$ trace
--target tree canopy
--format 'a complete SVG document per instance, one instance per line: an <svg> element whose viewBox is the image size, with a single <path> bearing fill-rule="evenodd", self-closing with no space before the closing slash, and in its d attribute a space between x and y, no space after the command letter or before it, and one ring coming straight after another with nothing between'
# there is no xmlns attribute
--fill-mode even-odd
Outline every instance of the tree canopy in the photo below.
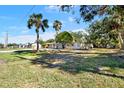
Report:
<svg viewBox="0 0 124 93"><path fill-rule="evenodd" d="M62 32L56 36L56 42L58 43L62 43L63 46L66 46L64 45L69 43L70 45L73 41L73 38L71 34L69 32L65 31L63 32Z"/></svg>
<svg viewBox="0 0 124 93"><path fill-rule="evenodd" d="M70 32L73 38L73 41L79 43L85 43L83 44L88 43L88 34L83 31L79 31L77 32Z"/></svg>
<svg viewBox="0 0 124 93"><path fill-rule="evenodd" d="M40 28L43 32L45 32L45 28L46 28L50 27L48 25L48 20L46 19L43 20L43 18L42 14L32 14L29 18L27 23L28 25L29 30L30 29L34 26L35 26L35 30L37 35L37 53L39 50L39 32Z"/></svg>
<svg viewBox="0 0 124 93"><path fill-rule="evenodd" d="M118 34L116 30L111 30L109 29L111 25L112 24L108 25L104 24L103 20L101 21L97 21L91 24L89 30L89 32L90 40L95 47L105 47L103 48L109 47L113 48L118 47L119 39L118 38Z"/></svg>
<svg viewBox="0 0 124 93"><path fill-rule="evenodd" d="M122 33L124 33L123 29L124 21L124 6L120 5L81 5L79 8L80 18L77 18L76 22L77 20L78 24L82 19L85 22L91 22L90 28L91 29L92 27L92 31L94 28L94 30L98 30L98 32L97 35L96 34L96 32L94 36L94 34L92 34L93 38L95 37L99 37L101 36L97 36L98 35L100 34L98 33L107 33L103 35L107 35L106 37L108 37L108 33L109 31L109 38L111 35L111 37L115 38L115 37L119 39L120 47L120 48L124 49L124 45L122 37ZM74 7L71 5L63 5L60 7L62 11L66 11L68 12L72 11ZM99 21L98 19L96 20L100 22L94 23L96 24L92 23L93 21L94 22L96 17L99 17ZM117 43L117 39L110 39L113 41ZM105 38L101 40L104 40L106 43L106 39L109 39L107 38L102 37L103 38ZM114 35L112 36L112 31ZM102 42L104 41L99 41ZM100 26L99 24L100 23ZM95 25L97 26L94 26ZM102 31L104 32L101 32Z"/></svg>
<svg viewBox="0 0 124 93"><path fill-rule="evenodd" d="M46 39L46 43L52 43L56 40L52 39L48 39L47 41Z"/></svg>
<svg viewBox="0 0 124 93"><path fill-rule="evenodd" d="M56 20L55 20L53 24L53 28L57 31L55 32L59 32L61 30L62 24L60 21Z"/></svg>

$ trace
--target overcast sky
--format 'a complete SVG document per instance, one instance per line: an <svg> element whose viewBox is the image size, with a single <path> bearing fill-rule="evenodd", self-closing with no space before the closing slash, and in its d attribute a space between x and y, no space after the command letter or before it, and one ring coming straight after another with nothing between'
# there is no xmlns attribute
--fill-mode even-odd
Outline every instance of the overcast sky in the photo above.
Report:
<svg viewBox="0 0 124 93"><path fill-rule="evenodd" d="M50 26L47 30L46 28L46 32L44 32L40 31L40 38L44 39L42 40L47 40L53 38L54 38L55 34L55 30L53 28L53 23L56 19L61 21L63 25L62 26L62 30L60 31L68 31L72 30L74 31L83 30L87 28L89 24L82 22L79 24L78 24L74 21L75 17L79 17L79 10L77 5L75 9L76 11L76 13L74 15L71 13L60 12L58 7L56 6L50 5L52 6L47 6L39 5L41 6L36 6L32 9L33 6L29 5L25 6L23 5L19 6L17 5L15 6L0 6L0 43L3 43L4 41L6 32L8 31L9 37L9 43L23 43L34 42L36 39L36 35L35 30L34 28L30 30L27 27L27 21L29 17L32 13L42 13L44 20L46 17L49 21L49 26Z"/></svg>

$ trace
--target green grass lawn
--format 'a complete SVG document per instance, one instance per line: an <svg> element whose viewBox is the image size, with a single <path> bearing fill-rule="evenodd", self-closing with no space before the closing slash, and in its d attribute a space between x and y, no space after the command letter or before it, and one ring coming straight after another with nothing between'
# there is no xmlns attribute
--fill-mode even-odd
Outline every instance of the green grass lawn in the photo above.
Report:
<svg viewBox="0 0 124 93"><path fill-rule="evenodd" d="M115 60L117 59L111 55L95 53L81 54L75 54L69 53L71 54L66 53L60 54L62 53L49 53L45 51L43 51L37 54L23 51L24 52L6 53L1 53L0 56L0 62L5 62L0 64L0 87L42 87L55 88L53 87L59 88L63 87L66 88L75 87L73 88L80 87L91 87L89 88L96 87L124 87L124 61L120 59Z"/></svg>

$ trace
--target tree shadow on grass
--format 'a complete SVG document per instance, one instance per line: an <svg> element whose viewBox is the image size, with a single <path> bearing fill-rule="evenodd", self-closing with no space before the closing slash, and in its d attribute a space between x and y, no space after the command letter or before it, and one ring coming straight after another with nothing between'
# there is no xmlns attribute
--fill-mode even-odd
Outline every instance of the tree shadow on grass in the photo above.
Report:
<svg viewBox="0 0 124 93"><path fill-rule="evenodd" d="M17 50L19 51L14 51L14 54L18 54L29 53L33 53L33 51L31 50Z"/></svg>
<svg viewBox="0 0 124 93"><path fill-rule="evenodd" d="M113 72L109 71L109 69L105 69L105 72L100 70L100 67L107 67L111 69L118 68L119 68L123 69L124 67L124 63L123 59L121 60L122 59L118 59L124 56L124 55L121 55L122 56L120 57L120 55L113 54L100 54L94 57L90 56L87 56L87 54L82 56L82 54L78 54L70 53L71 54L65 53L66 54L60 53L48 53L46 54L42 54L38 56L38 58L33 59L29 59L22 57L20 57L21 59L30 60L32 64L40 64L42 67L47 68L57 68L61 70L63 70L67 72L72 74L76 74L82 72L82 71L95 73L97 74L113 77L124 79L124 76L123 75L119 75L115 73L111 73ZM88 54L90 54L89 52ZM106 72L107 70L107 74Z"/></svg>

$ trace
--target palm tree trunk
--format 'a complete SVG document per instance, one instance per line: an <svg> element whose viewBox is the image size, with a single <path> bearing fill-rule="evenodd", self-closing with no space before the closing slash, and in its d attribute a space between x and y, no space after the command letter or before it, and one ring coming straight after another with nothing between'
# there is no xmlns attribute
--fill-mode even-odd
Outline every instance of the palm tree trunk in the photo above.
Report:
<svg viewBox="0 0 124 93"><path fill-rule="evenodd" d="M55 41L56 49L58 49L58 42L57 44L56 39ZM57 37L59 31L56 31L55 39Z"/></svg>
<svg viewBox="0 0 124 93"><path fill-rule="evenodd" d="M37 33L37 52L39 52L39 31L35 32Z"/></svg>

